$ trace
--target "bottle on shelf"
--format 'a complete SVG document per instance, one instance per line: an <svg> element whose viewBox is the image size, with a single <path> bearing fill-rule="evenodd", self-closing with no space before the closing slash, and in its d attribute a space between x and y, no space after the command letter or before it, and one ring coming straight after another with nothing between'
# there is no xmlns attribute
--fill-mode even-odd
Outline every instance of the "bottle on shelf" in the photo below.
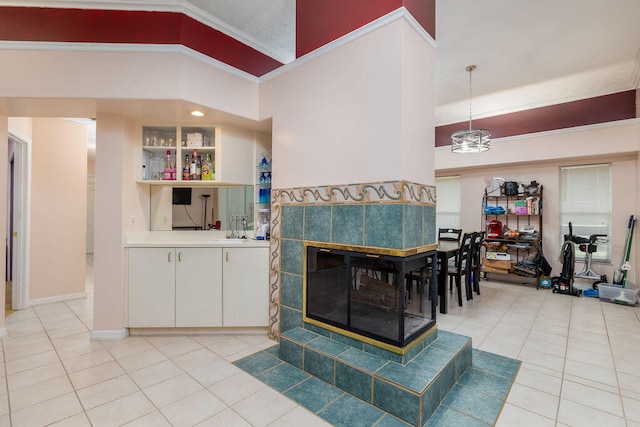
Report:
<svg viewBox="0 0 640 427"><path fill-rule="evenodd" d="M214 178L214 167L210 153L207 153L206 160L209 172L209 180L213 180Z"/></svg>
<svg viewBox="0 0 640 427"><path fill-rule="evenodd" d="M187 153L184 158L184 160L182 168L182 180L186 180L184 181L190 180L190 166L189 157Z"/></svg>
<svg viewBox="0 0 640 427"><path fill-rule="evenodd" d="M175 173L175 169L172 165L171 160L171 151L167 149L166 154L166 161L163 176L163 180L175 180L176 178Z"/></svg>
<svg viewBox="0 0 640 427"><path fill-rule="evenodd" d="M196 180L197 157L197 150L194 150L194 151L191 157L190 171L190 175L189 180Z"/></svg>
<svg viewBox="0 0 640 427"><path fill-rule="evenodd" d="M196 180L202 180L202 162L201 155L199 155L197 156L196 167Z"/></svg>
<svg viewBox="0 0 640 427"><path fill-rule="evenodd" d="M209 158L209 154L207 154L204 161L202 163L202 180L209 180L211 179L210 168Z"/></svg>

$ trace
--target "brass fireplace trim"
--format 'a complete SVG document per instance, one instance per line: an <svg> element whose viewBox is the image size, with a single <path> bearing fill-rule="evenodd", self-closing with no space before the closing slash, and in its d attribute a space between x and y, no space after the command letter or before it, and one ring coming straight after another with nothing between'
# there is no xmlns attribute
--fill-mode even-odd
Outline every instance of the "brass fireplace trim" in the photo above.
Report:
<svg viewBox="0 0 640 427"><path fill-rule="evenodd" d="M400 250L349 245L310 241L305 241L303 245L304 249L303 254L303 321L305 322L348 337L400 355L405 355L422 342L439 328L436 323L422 334L414 339L404 347L400 347L378 340L353 332L310 318L306 316L307 298L307 247L310 246L328 249L332 249L361 252L375 256L379 255L406 256L437 249L437 244L429 245L414 249L410 252Z"/></svg>
<svg viewBox="0 0 640 427"><path fill-rule="evenodd" d="M306 250L308 246L311 246L321 248L360 252L373 255L385 255L403 257L409 256L429 251L436 250L438 246L437 243L406 249L394 249L377 247L353 245L334 243L310 241L304 241L304 252L305 278L306 276Z"/></svg>
<svg viewBox="0 0 640 427"><path fill-rule="evenodd" d="M315 325L339 334L356 340L403 356L411 351L415 347L424 341L428 337L438 329L437 324L430 328L421 335L417 337L410 343L404 347L399 347L362 335L313 319L307 318L303 312L303 318L304 322Z"/></svg>

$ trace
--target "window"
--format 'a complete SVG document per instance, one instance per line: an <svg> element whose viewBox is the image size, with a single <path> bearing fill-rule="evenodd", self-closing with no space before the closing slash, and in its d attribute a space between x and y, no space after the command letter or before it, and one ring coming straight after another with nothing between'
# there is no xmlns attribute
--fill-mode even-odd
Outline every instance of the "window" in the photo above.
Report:
<svg viewBox="0 0 640 427"><path fill-rule="evenodd" d="M569 222L572 222L573 234L587 238L593 234L602 234L610 236L611 213L611 164L597 164L591 165L560 167L560 236L561 245L564 241L564 235L569 233ZM598 243L597 252L593 253L592 261L611 262L609 238L606 243ZM577 251L575 259L579 260L584 257L584 253Z"/></svg>
<svg viewBox="0 0 640 427"><path fill-rule="evenodd" d="M439 228L460 228L461 193L460 186L460 176L451 176L447 177L435 178L437 199L436 210L436 230Z"/></svg>

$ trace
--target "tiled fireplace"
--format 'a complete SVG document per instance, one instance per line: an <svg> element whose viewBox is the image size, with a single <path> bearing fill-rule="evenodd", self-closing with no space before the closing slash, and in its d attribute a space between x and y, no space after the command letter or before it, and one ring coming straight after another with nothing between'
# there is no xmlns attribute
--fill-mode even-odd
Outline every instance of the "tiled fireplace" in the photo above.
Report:
<svg viewBox="0 0 640 427"><path fill-rule="evenodd" d="M274 189L272 194L271 273L271 283L270 334L277 339L281 332L300 327L318 328L304 320L303 309L303 291L305 260L305 244L314 243L348 246L379 254L383 252L405 255L429 251L436 247L435 219L435 187L406 181L393 181L388 182L288 189Z"/></svg>

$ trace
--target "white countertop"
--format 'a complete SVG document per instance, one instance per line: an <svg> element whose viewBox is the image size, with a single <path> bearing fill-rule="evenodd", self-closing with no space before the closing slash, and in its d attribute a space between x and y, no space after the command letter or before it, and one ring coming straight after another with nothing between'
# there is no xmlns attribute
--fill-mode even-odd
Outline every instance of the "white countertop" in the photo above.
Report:
<svg viewBox="0 0 640 427"><path fill-rule="evenodd" d="M262 247L269 248L269 240L257 240L252 238L253 232L247 232L248 239L227 239L225 231L214 230L208 231L153 231L133 232L125 233L125 247Z"/></svg>

